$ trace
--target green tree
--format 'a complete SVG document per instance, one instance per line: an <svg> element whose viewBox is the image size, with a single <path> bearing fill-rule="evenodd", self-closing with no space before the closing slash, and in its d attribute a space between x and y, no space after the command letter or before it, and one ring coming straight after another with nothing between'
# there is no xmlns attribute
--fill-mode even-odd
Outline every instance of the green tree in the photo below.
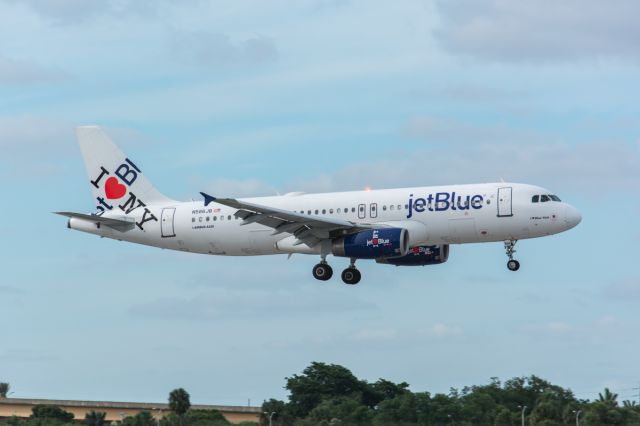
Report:
<svg viewBox="0 0 640 426"><path fill-rule="evenodd" d="M191 405L190 400L190 396L188 392L182 388L172 390L169 396L169 407L173 413L177 415L180 421L180 425L184 424L183 423L183 419L184 415L189 409Z"/></svg>
<svg viewBox="0 0 640 426"><path fill-rule="evenodd" d="M268 426L271 413L276 413L273 415L272 422L273 426L289 426L293 425L295 418L290 414L288 405L282 401L274 399L270 399L262 404L262 408L260 416L260 425L264 426Z"/></svg>
<svg viewBox="0 0 640 426"><path fill-rule="evenodd" d="M404 392L391 399L387 399L381 402L377 408L375 418L373 424L378 425L395 425L416 424L418 420L418 416L417 399L415 394L408 392Z"/></svg>
<svg viewBox="0 0 640 426"><path fill-rule="evenodd" d="M617 401L618 395L619 394L613 393L607 388L605 388L603 393L599 393L599 396L598 401L606 404L612 406L616 406L618 405Z"/></svg>
<svg viewBox="0 0 640 426"><path fill-rule="evenodd" d="M409 384L405 382L402 382L398 384L381 378L376 382L370 385L371 389L378 399L378 401L374 404L366 404L372 406L376 406L378 402L392 399L404 394L410 393L409 389Z"/></svg>
<svg viewBox="0 0 640 426"><path fill-rule="evenodd" d="M157 420L153 417L151 413L147 411L142 411L137 414L133 416L126 417L122 422L122 426L157 426Z"/></svg>
<svg viewBox="0 0 640 426"><path fill-rule="evenodd" d="M368 407L351 398L342 397L333 399L325 399L310 412L307 419L311 420L312 424L338 424L354 426L363 426L370 425L373 414Z"/></svg>
<svg viewBox="0 0 640 426"><path fill-rule="evenodd" d="M19 426L24 423L22 419L14 415L5 420L5 424L8 426Z"/></svg>
<svg viewBox="0 0 640 426"><path fill-rule="evenodd" d="M0 398L7 398L10 388L10 384L5 382L1 382L0 385Z"/></svg>
<svg viewBox="0 0 640 426"><path fill-rule="evenodd" d="M460 401L462 406L460 414L461 414L460 420L464 420L469 421L473 424L492 424L495 417L496 416L497 404L491 394L480 388L462 397Z"/></svg>
<svg viewBox="0 0 640 426"><path fill-rule="evenodd" d="M224 416L219 410L215 410L190 409L186 414L185 419L188 426L226 426L231 424Z"/></svg>
<svg viewBox="0 0 640 426"><path fill-rule="evenodd" d="M333 399L341 397L348 397L361 401L366 385L360 381L347 369L339 365L313 362L310 366L304 369L301 375L295 375L287 379L286 389L290 391L289 404L290 411L295 417L304 418L325 399Z"/></svg>
<svg viewBox="0 0 640 426"><path fill-rule="evenodd" d="M494 426L513 426L513 413L505 407L498 408L496 416L493 423Z"/></svg>
<svg viewBox="0 0 640 426"><path fill-rule="evenodd" d="M84 423L89 426L104 426L106 423L106 412L97 412L95 410L88 412L85 416Z"/></svg>
<svg viewBox="0 0 640 426"><path fill-rule="evenodd" d="M45 419L56 420L63 423L67 423L72 422L74 418L73 414L68 412L57 406L51 405L44 405L40 404L42 405L37 405L32 408L32 412L31 419Z"/></svg>

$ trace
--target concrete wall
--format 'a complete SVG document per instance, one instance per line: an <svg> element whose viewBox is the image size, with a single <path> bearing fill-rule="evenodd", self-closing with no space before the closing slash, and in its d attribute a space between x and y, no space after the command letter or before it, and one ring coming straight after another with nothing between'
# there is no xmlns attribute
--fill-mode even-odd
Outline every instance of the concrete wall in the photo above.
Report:
<svg viewBox="0 0 640 426"><path fill-rule="evenodd" d="M109 402L79 401L25 399L9 398L0 400L0 418L15 416L26 418L31 416L33 406L40 404L54 405L74 414L76 420L83 420L88 412L92 411L105 412L107 422L120 421L126 417L135 415L142 411L148 411L158 420L171 412L166 404ZM261 407L219 406L215 405L193 405L193 409L218 409L230 423L239 423L243 421L249 421L258 422Z"/></svg>

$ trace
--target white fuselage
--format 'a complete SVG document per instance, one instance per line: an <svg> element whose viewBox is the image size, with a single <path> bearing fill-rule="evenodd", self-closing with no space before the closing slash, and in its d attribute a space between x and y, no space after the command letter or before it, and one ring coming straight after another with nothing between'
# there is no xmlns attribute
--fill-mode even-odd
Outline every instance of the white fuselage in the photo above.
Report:
<svg viewBox="0 0 640 426"><path fill-rule="evenodd" d="M547 196L553 193L537 186L509 183L489 183L485 184L459 185L313 194L293 193L286 195L243 199L243 201L322 218L336 218L360 224L376 224L409 228L410 246L490 242L533 238L560 233L577 225L581 221L580 213L571 205L553 200L533 202L533 196ZM69 222L69 227L105 237L169 249L216 255L265 255L297 252L310 254L316 252L303 245L294 247L282 243L291 236L285 233L273 235L273 229L256 223L242 225L243 220L234 216L237 210L214 202L205 207L203 201L150 204L132 211L127 215L140 222L147 209L159 220L148 221L128 232L123 232L74 217ZM103 216L109 218L110 211Z"/></svg>

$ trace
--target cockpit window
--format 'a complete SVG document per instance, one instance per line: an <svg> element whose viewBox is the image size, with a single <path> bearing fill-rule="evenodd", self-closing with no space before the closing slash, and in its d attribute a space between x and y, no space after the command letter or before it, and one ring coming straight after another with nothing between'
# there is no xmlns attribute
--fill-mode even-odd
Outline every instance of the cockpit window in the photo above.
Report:
<svg viewBox="0 0 640 426"><path fill-rule="evenodd" d="M549 195L550 198L554 201L561 202L561 200L558 196L554 195Z"/></svg>
<svg viewBox="0 0 640 426"><path fill-rule="evenodd" d="M544 202L549 202L550 200L549 196L547 195L541 195L541 200L539 201Z"/></svg>
<svg viewBox="0 0 640 426"><path fill-rule="evenodd" d="M538 203L539 201L540 196L538 195L534 195L532 198L532 203Z"/></svg>

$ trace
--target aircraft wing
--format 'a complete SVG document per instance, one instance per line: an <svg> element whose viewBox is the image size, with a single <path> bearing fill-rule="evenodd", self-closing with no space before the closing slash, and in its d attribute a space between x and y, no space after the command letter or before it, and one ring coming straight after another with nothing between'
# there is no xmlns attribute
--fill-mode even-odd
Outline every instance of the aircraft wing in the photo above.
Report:
<svg viewBox="0 0 640 426"><path fill-rule="evenodd" d="M288 210L284 210L262 205L255 204L231 198L217 198L201 192L206 206L213 202L237 209L235 216L243 219L242 225L247 225L253 223L258 223L274 229L273 235L287 233L294 235L298 240L295 245L304 244L313 247L325 239L370 228L369 224L360 224L340 219L307 215Z"/></svg>

